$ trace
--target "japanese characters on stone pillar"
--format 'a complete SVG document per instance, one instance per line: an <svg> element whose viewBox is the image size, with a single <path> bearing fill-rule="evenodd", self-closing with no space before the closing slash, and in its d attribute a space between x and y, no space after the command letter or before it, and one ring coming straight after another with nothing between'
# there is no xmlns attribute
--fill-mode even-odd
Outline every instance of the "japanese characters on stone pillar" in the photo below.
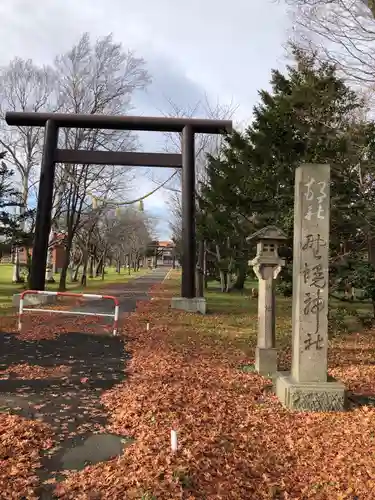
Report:
<svg viewBox="0 0 375 500"><path fill-rule="evenodd" d="M328 165L312 165L298 168L296 178L296 207L294 229L293 269L293 313L292 336L293 343L292 376L298 382L327 382L328 309L329 247L330 191L330 170Z"/></svg>
<svg viewBox="0 0 375 500"><path fill-rule="evenodd" d="M257 255L249 264L253 266L254 271L259 281L258 306L258 334L256 351L255 356L255 369L262 375L267 376L273 374L277 371L277 351L275 343L275 281L284 264L283 260L279 258L278 251L278 247L280 242L286 239L284 233L274 226L267 226L249 237L246 241L253 240L257 241Z"/></svg>
<svg viewBox="0 0 375 500"><path fill-rule="evenodd" d="M345 387L340 383L332 380L328 382L327 372L329 259L330 182L330 165L305 164L297 168L295 181L294 225L293 266L292 346L292 364L291 373L279 373L276 382L276 393L286 406L301 410L327 411L344 409Z"/></svg>

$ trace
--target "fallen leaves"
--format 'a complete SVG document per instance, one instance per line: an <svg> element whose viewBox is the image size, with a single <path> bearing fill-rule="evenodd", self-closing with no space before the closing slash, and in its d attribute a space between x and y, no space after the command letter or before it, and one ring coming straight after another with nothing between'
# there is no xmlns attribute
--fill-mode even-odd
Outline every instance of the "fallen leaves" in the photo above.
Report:
<svg viewBox="0 0 375 500"><path fill-rule="evenodd" d="M55 495L63 499L178 499L182 499L331 500L365 500L375 497L375 409L366 405L348 412L311 414L291 412L283 408L269 389L270 382L248 368L253 362L255 339L254 318L244 313L236 315L224 314L199 316L169 309L171 282L152 288L153 302L138 302L136 312L128 316L124 325L128 334L126 346L132 356L127 368L128 379L101 396L111 418L107 430L116 434L135 437L122 456L108 462L86 467L83 471L68 474L66 480L56 485ZM359 394L375 394L375 367L372 363L375 346L373 334L333 340L330 352L330 374L344 382L350 390ZM178 451L172 454L170 439L171 428L178 432ZM290 364L290 349L283 349L281 355L283 364ZM247 348L244 347L244 328L248 329ZM148 331L144 326L148 320L153 327ZM85 385L90 377L81 377L81 383ZM10 467L9 475L16 471Z"/></svg>
<svg viewBox="0 0 375 500"><path fill-rule="evenodd" d="M128 368L129 379L105 394L102 399L112 415L109 430L117 434L132 435L137 439L117 461L100 464L69 476L56 490L63 499L89 498L88 491L96 491L103 498L141 498L174 499L178 498L257 499L368 499L375 495L375 424L375 409L359 408L352 412L333 414L308 414L287 412L268 390L269 382L255 373L239 369L252 361L239 347L222 317L200 317L170 310L166 298L168 289L157 287L153 302L138 304L137 312L128 318L126 327L131 335L130 349L133 356ZM173 455L170 449L170 429L177 429L180 449ZM225 342L217 339L214 334L217 330L230 332ZM152 332L144 331L145 318L152 322ZM363 374L352 369L346 379Z"/></svg>
<svg viewBox="0 0 375 500"><path fill-rule="evenodd" d="M48 426L38 422L32 421L16 416L4 414L0 414L0 481L1 487L0 494L0 498L5 500L26 498L28 500L37 500L38 496L35 493L35 489L38 484L38 479L35 473L35 469L40 465L39 454L41 450L46 450L52 446L51 432Z"/></svg>
<svg viewBox="0 0 375 500"><path fill-rule="evenodd" d="M104 412L98 400L99 394L94 395L84 387L93 375L84 364L84 359L77 354L69 357L69 342L56 343L55 352L47 347L49 341L74 332L95 333L103 333L102 318L85 318L65 315L51 317L48 313L31 314L27 316L21 335L16 329L17 321L16 315L2 318L1 329L7 331L2 338L3 351L0 379L3 383L3 389L18 379L29 381L42 379L50 381L50 389L43 396L43 385L40 393L28 392L21 386L12 393L4 394L1 401L0 414L0 499L21 499L32 500L40 497L36 492L40 481L36 469L41 465L40 458L42 450L48 450L48 454L52 454L56 431L68 438L103 430L101 422L105 422ZM82 384L83 390L69 383L72 372L73 364L75 375L82 373L77 386ZM36 420L31 420L5 413L10 407L13 411L32 416ZM104 369L112 374L113 366L108 359ZM58 364L61 355L67 364ZM68 402L74 403L75 407L71 411ZM12 348L8 359L6 348ZM41 420L48 421L50 425L41 424ZM15 362L18 357L27 361ZM45 366L37 365L39 359ZM75 408L76 412L72 418L71 413ZM8 367L7 359L12 360ZM82 367L76 366L81 361ZM14 350L18 344L19 351ZM121 362L118 369L122 369ZM100 377L95 371L94 375Z"/></svg>
<svg viewBox="0 0 375 500"><path fill-rule="evenodd" d="M10 366L4 370L0 370L0 379L7 379L10 375L14 378L27 380L38 379L59 378L63 378L68 376L71 371L71 367L64 365L57 366L51 367L45 367L37 365L31 365L24 363L19 364L15 364Z"/></svg>

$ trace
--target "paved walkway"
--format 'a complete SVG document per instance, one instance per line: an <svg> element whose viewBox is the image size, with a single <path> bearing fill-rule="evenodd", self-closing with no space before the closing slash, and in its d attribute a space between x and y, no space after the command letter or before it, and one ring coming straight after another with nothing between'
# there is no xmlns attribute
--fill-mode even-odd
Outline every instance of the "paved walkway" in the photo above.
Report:
<svg viewBox="0 0 375 500"><path fill-rule="evenodd" d="M123 285L117 283L105 289L105 294L118 296L120 303L120 309L122 313L134 311L138 300L148 300L148 290L154 285L162 282L169 270L169 268L160 267L154 270L148 274L134 279ZM109 313L113 312L113 301L93 300L85 302L84 307L91 311L101 313ZM83 310L82 305L76 310Z"/></svg>
<svg viewBox="0 0 375 500"><path fill-rule="evenodd" d="M62 378L55 378L32 380L23 380L12 377L0 380L0 411L8 411L32 419L38 419L49 424L55 432L56 446L43 457L43 466L39 473L42 482L52 478L61 479L63 470L80 469L89 463L95 463L106 460L120 454L127 441L123 436L113 436L106 434L96 435L98 431L103 430L107 420L106 412L100 401L101 394L126 378L124 370L127 357L122 338L98 334L70 333L58 336L55 340L25 341L17 339L15 335L0 332L0 371L12 365L24 363L46 367L65 365L70 367L70 373ZM168 272L166 268L159 268L146 275L133 280L123 285L117 284L105 290L105 293L119 297L121 313L134 311L137 301L148 299L148 291L150 287L162 281ZM80 307L80 310L103 312L113 311L113 303L100 301L90 301ZM39 494L41 499L53 498L52 486L46 485L40 488Z"/></svg>

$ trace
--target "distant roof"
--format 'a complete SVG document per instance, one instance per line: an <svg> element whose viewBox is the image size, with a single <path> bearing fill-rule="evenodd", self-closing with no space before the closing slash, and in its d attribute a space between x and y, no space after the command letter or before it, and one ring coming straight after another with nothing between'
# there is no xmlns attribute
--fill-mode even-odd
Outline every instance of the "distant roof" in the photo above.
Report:
<svg viewBox="0 0 375 500"><path fill-rule="evenodd" d="M159 247L171 247L171 248L175 246L173 242L171 241L159 241L158 243Z"/></svg>

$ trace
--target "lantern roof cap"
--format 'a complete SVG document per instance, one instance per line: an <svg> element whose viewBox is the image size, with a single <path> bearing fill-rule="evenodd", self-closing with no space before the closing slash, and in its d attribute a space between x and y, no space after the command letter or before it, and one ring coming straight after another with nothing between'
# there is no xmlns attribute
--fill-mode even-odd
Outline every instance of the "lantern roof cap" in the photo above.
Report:
<svg viewBox="0 0 375 500"><path fill-rule="evenodd" d="M277 227L273 225L269 225L257 231L248 237L247 236L246 241L257 240L264 240L283 241L287 239L287 237L284 232Z"/></svg>

